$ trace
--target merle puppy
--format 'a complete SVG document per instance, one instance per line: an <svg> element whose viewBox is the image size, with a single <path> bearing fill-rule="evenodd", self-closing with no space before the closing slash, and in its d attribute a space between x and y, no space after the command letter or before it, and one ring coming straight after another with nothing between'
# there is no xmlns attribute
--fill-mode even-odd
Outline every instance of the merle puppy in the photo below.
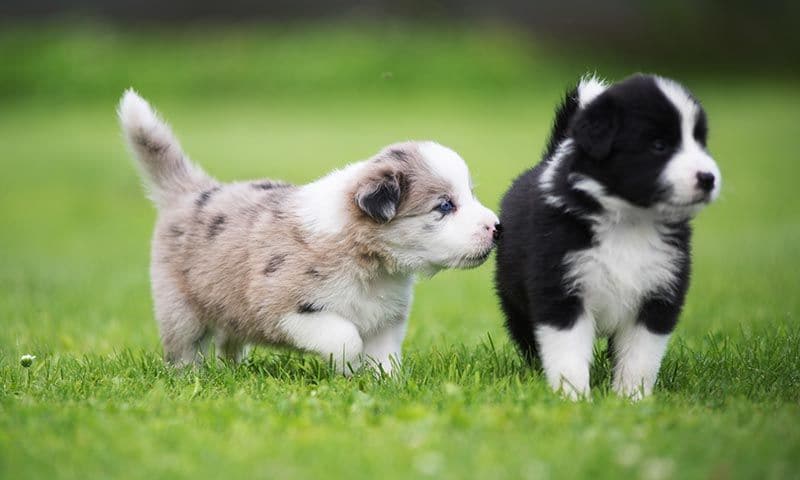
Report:
<svg viewBox="0 0 800 480"><path fill-rule="evenodd" d="M594 341L597 335L609 336L614 362L613 389L622 395L638 399L651 393L670 334L676 325L687 291L690 272L690 219L720 194L720 171L706 149L707 126L705 112L697 100L682 86L671 80L651 75L636 75L610 86L594 78L583 79L560 105L543 161L517 178L502 201L500 221L504 228L497 250L496 286L511 336L530 361L538 353L550 386L572 398L588 395Z"/></svg>
<svg viewBox="0 0 800 480"><path fill-rule="evenodd" d="M152 244L151 275L154 304L167 363L179 366L201 363L213 340L219 357L239 362L251 344L283 345L317 353L346 375L363 365L388 373L400 363L416 275L432 275L441 269L478 267L490 256L497 233L497 217L475 198L467 165L457 153L435 142L405 142L388 146L369 159L349 164L302 186L271 180L224 183L216 180L189 159L169 127L142 97L129 89L118 107L121 125L158 212Z"/></svg>

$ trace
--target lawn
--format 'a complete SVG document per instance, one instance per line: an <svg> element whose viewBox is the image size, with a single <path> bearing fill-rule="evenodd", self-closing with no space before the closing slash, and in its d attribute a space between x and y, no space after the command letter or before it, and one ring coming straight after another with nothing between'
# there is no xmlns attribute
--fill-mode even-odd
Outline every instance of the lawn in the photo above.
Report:
<svg viewBox="0 0 800 480"><path fill-rule="evenodd" d="M800 135L800 88L795 79L682 71L666 66L605 61L598 64L531 45L522 36L491 29L376 28L315 26L297 29L122 32L101 27L15 28L0 35L0 198L0 478L339 478L575 478L800 478L800 209L796 185L800 171L795 144ZM241 366L210 364L196 371L176 372L163 366L148 284L149 239L154 217L118 133L114 111L121 89L133 84L161 110L177 131L186 150L210 172L223 180L268 176L303 183L337 166L366 157L394 140L433 138L457 150L470 163L478 197L494 209L512 178L539 158L555 102L580 73L595 70L614 79L641 68L677 75L703 100L710 118L710 148L723 172L722 198L695 220L694 271L688 302L664 363L654 397L633 405L608 393L609 368L599 343L592 402L569 403L550 393L542 376L523 365L507 338L491 285L492 262L474 270L442 273L417 285L403 367L394 378L340 377L310 355L261 347ZM23 353L38 357L28 370L19 365Z"/></svg>

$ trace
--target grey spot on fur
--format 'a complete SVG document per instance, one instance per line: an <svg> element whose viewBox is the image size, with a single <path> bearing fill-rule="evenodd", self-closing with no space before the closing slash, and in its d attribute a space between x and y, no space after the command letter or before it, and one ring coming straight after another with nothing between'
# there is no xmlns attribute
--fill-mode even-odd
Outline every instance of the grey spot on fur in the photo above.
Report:
<svg viewBox="0 0 800 480"><path fill-rule="evenodd" d="M216 192L220 190L220 187L214 187L202 192L198 197L195 203L198 208L203 208L209 201L212 195Z"/></svg>
<svg viewBox="0 0 800 480"><path fill-rule="evenodd" d="M143 134L136 134L132 139L135 143L141 147L146 150L149 155L160 155L164 153L169 147L169 143L160 143L156 142L151 138L147 135Z"/></svg>
<svg viewBox="0 0 800 480"><path fill-rule="evenodd" d="M287 256L286 254L278 254L271 257L264 269L263 272L264 275L269 275L275 273L285 261Z"/></svg>
<svg viewBox="0 0 800 480"><path fill-rule="evenodd" d="M184 235L185 231L177 225L171 225L168 230L170 235L170 236L177 237Z"/></svg>
<svg viewBox="0 0 800 480"><path fill-rule="evenodd" d="M305 237L302 233L298 228L292 228L291 233L293 240L297 243L303 246L307 246L308 244Z"/></svg>
<svg viewBox="0 0 800 480"><path fill-rule="evenodd" d="M251 224L257 220L261 214L263 210L255 205L248 205L240 210L240 215L249 220Z"/></svg>
<svg viewBox="0 0 800 480"><path fill-rule="evenodd" d="M324 279L326 276L321 273L316 267L310 267L304 272L308 275L316 279Z"/></svg>
<svg viewBox="0 0 800 480"><path fill-rule="evenodd" d="M389 150L389 154L395 159L402 162L409 162L411 159L411 155L403 149L394 148Z"/></svg>
<svg viewBox="0 0 800 480"><path fill-rule="evenodd" d="M283 188L291 186L284 182L279 181L275 181L265 180L267 181L256 182L251 184L252 188L263 190L269 190L277 188Z"/></svg>
<svg viewBox="0 0 800 480"><path fill-rule="evenodd" d="M280 221L284 221L288 218L286 214L283 210L279 209L275 209L272 213L273 213L273 218L276 220Z"/></svg>
<svg viewBox="0 0 800 480"><path fill-rule="evenodd" d="M312 303L302 303L298 305L298 310L297 308L298 313L313 313L322 311L322 308Z"/></svg>
<svg viewBox="0 0 800 480"><path fill-rule="evenodd" d="M218 215L214 218L209 226L208 231L207 238L211 239L218 235L224 228L224 225L226 221L225 215Z"/></svg>

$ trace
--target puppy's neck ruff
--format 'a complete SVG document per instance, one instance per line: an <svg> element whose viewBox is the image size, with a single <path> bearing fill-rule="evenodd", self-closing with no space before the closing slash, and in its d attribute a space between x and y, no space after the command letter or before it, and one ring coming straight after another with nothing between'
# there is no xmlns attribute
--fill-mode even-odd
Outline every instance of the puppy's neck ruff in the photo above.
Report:
<svg viewBox="0 0 800 480"><path fill-rule="evenodd" d="M363 173L366 162L358 162L332 172L327 175L301 187L296 196L296 210L299 217L310 234L331 235L341 235L349 223L350 217L350 199L347 194L351 184Z"/></svg>

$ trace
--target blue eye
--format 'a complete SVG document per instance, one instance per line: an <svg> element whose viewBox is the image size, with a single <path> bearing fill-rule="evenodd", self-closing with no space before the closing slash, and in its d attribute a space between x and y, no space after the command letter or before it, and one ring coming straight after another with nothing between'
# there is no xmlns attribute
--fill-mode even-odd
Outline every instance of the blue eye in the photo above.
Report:
<svg viewBox="0 0 800 480"><path fill-rule="evenodd" d="M443 200L435 209L444 214L445 214L449 213L455 209L455 206L451 200Z"/></svg>

